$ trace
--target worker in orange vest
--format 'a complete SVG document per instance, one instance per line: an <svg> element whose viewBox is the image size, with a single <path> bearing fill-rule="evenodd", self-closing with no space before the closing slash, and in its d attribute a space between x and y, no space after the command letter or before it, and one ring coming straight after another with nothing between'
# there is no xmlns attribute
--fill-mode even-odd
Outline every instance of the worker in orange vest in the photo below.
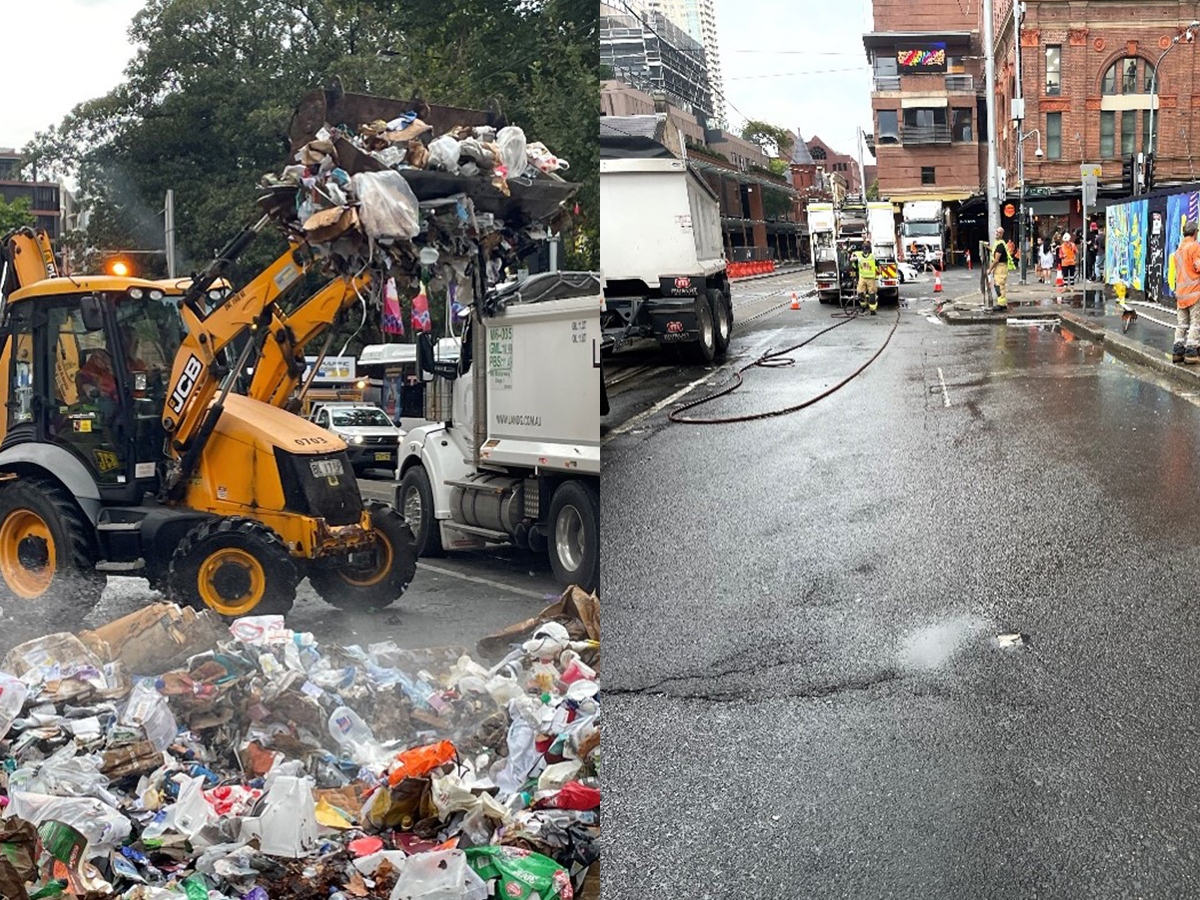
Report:
<svg viewBox="0 0 1200 900"><path fill-rule="evenodd" d="M1183 229L1183 241L1174 255L1176 277L1175 290L1177 309L1177 323L1172 357L1173 362L1194 365L1200 363L1200 308L1196 305L1200 297L1200 246L1197 242L1198 227L1196 221L1187 221Z"/></svg>
<svg viewBox="0 0 1200 900"><path fill-rule="evenodd" d="M1078 248L1069 230L1064 235L1059 251L1064 280L1068 286L1074 284Z"/></svg>

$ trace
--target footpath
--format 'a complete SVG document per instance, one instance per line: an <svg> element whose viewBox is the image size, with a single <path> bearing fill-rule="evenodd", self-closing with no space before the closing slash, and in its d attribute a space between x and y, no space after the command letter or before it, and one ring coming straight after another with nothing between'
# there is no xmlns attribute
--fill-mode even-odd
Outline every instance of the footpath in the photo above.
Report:
<svg viewBox="0 0 1200 900"><path fill-rule="evenodd" d="M1200 366L1185 366L1171 362L1175 313L1173 306L1139 301L1126 301L1133 314L1123 311L1104 284L1093 281L1060 291L1052 284L1030 283L1021 285L1010 279L1008 294L1009 310L1001 311L988 308L980 291L942 301L937 314L949 325L1007 324L1012 321L1053 319L1076 336L1102 344L1108 352L1128 363L1141 365L1192 389L1200 389Z"/></svg>

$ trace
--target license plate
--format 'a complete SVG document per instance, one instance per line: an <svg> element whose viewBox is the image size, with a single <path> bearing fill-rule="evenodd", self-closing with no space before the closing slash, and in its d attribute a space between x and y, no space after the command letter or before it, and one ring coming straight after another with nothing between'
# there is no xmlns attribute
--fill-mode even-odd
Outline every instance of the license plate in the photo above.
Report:
<svg viewBox="0 0 1200 900"><path fill-rule="evenodd" d="M341 460L336 459L310 461L310 465L313 476L318 478L342 475L344 470Z"/></svg>
<svg viewBox="0 0 1200 900"><path fill-rule="evenodd" d="M391 453L387 452L376 452L374 456L376 461L391 461Z"/></svg>

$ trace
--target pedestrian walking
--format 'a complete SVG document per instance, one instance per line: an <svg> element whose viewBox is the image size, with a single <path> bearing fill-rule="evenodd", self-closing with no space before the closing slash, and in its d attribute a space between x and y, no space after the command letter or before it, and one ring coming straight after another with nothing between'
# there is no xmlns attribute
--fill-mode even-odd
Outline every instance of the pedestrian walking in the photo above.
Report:
<svg viewBox="0 0 1200 900"><path fill-rule="evenodd" d="M1040 254L1040 263L1042 274L1042 281L1045 283L1052 279L1054 274L1054 253L1049 239L1043 238L1041 243Z"/></svg>
<svg viewBox="0 0 1200 900"><path fill-rule="evenodd" d="M1184 225L1183 240L1174 255L1176 277L1175 290L1177 309L1177 320L1172 357L1173 362L1194 365L1200 363L1200 308L1196 305L1200 297L1200 246L1197 242L1197 222L1189 219Z"/></svg>
<svg viewBox="0 0 1200 900"><path fill-rule="evenodd" d="M1073 287L1076 269L1078 248L1069 230L1064 236L1059 252L1065 283Z"/></svg>
<svg viewBox="0 0 1200 900"><path fill-rule="evenodd" d="M1098 281L1103 281L1104 277L1105 259L1106 246L1105 245L1105 234L1103 229L1099 229L1096 234L1096 252L1094 258L1094 278Z"/></svg>
<svg viewBox="0 0 1200 900"><path fill-rule="evenodd" d="M864 242L862 250L855 253L852 258L856 264L858 278L857 285L858 303L860 308L865 310L869 308L870 315L876 315L878 306L877 291L877 269L870 242Z"/></svg>
<svg viewBox="0 0 1200 900"><path fill-rule="evenodd" d="M1011 258L1008 247L1004 239L1004 233L1002 228L997 228L995 235L990 266L990 272L993 282L996 295L995 308L1002 310L1007 309L1007 283L1011 262Z"/></svg>

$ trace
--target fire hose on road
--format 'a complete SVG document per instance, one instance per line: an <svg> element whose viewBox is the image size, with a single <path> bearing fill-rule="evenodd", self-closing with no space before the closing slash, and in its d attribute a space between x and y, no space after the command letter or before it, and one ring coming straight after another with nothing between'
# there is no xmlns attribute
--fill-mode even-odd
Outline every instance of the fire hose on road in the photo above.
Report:
<svg viewBox="0 0 1200 900"><path fill-rule="evenodd" d="M777 351L768 350L756 359L736 370L730 384L717 391L682 405L669 414L669 420L674 423L710 425L748 422L791 414L811 406L835 393L864 372L886 349L899 324L901 309L897 304L896 317L884 341L871 357L852 373L834 386L801 403L782 408L747 414L706 418L686 416L686 412L733 393L744 384L744 373L755 368L787 368L795 365L796 360L788 355L800 349L825 334L859 318L857 314L848 315L797 344Z"/></svg>

